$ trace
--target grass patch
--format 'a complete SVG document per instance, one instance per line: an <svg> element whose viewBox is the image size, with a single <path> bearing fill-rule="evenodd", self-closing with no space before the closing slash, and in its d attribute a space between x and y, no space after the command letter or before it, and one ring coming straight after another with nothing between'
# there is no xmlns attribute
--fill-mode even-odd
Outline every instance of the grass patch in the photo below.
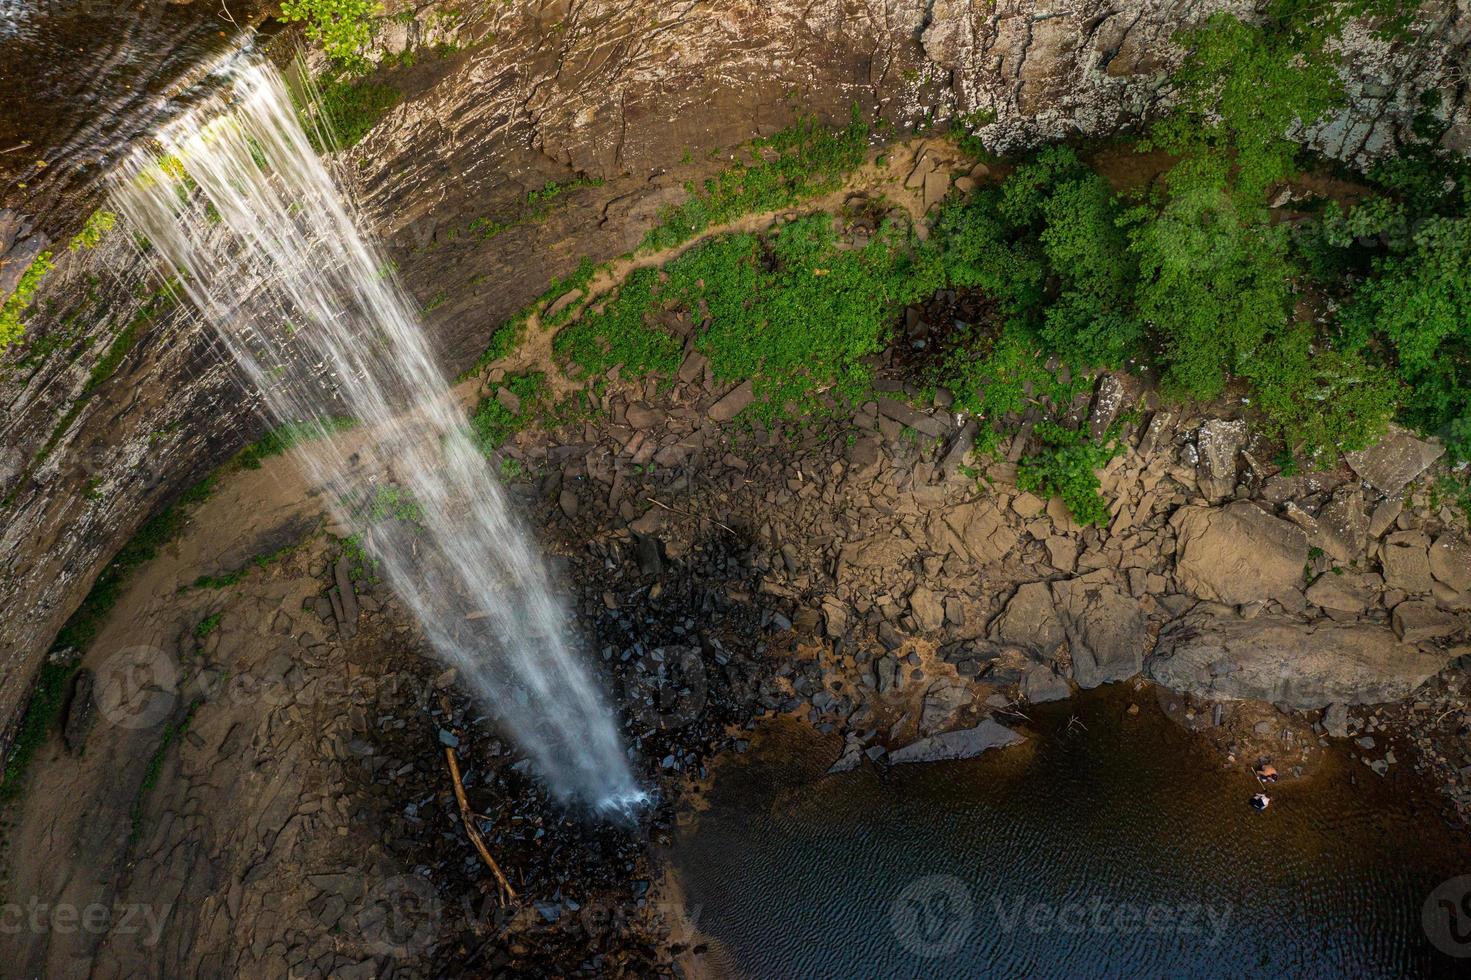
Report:
<svg viewBox="0 0 1471 980"><path fill-rule="evenodd" d="M0 806L17 800L24 783L26 774L35 754L59 720L66 701L72 679L81 661L77 656L62 663L55 663L48 659L41 668L6 761L4 782L0 786Z"/></svg>
<svg viewBox="0 0 1471 980"><path fill-rule="evenodd" d="M783 209L839 188L848 174L864 163L872 130L855 102L847 127L834 131L824 127L813 118L802 118L790 128L748 144L752 162L739 164L699 184L687 183L688 201L664 209L640 245L643 250L658 251L680 245L708 229L747 214Z"/></svg>
<svg viewBox="0 0 1471 980"><path fill-rule="evenodd" d="M483 397L471 418L471 437L476 446L487 455L496 451L513 435L529 425L537 416L545 376L539 372L508 376L501 384L519 400L519 411L512 411L493 396Z"/></svg>
<svg viewBox="0 0 1471 980"><path fill-rule="evenodd" d="M246 469L259 469L265 459L283 454L300 444L354 428L358 424L356 419L344 416L330 416L305 422L285 423L275 427L239 453L236 458L238 465Z"/></svg>
<svg viewBox="0 0 1471 980"><path fill-rule="evenodd" d="M385 115L403 99L403 93L393 86L340 73L327 73L316 80L317 102L315 106L298 106L311 144L318 153L342 151L355 146ZM326 125L313 125L313 115L319 112Z"/></svg>

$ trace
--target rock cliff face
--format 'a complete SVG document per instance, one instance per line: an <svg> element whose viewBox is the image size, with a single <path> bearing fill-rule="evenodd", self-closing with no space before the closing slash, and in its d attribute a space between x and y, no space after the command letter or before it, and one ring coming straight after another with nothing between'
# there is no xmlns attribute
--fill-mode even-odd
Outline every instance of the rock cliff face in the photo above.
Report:
<svg viewBox="0 0 1471 980"><path fill-rule="evenodd" d="M406 97L343 162L358 180L365 209L411 290L432 310L425 317L449 371L461 370L480 352L499 323L585 256L604 260L633 246L660 206L682 198L682 183L717 170L731 147L788 123L796 110L838 121L853 106L903 127L962 115L990 121L980 134L998 152L1074 135L1101 136L1142 121L1168 103L1167 74L1179 57L1170 35L1218 10L1248 11L1253 5L1209 0L1090 0L1051 4L1030 0L696 0L657 8L632 0L521 0L461 16L428 4L389 32L394 46L446 37L460 49L383 73ZM49 642L110 556L160 504L240 446L256 429L251 403L195 320L156 295L123 235L93 253L61 253L29 321L29 340L6 353L0 387L0 496L5 503L0 545L0 727L13 716ZM151 47L144 27L113 31L88 19L58 27L51 9L0 26L6 98L0 133L25 143L26 163L0 157L0 296L10 291L31 256L67 235L98 200L98 180L110 157L182 103L225 26L207 4L185 4L167 12L167 45ZM1303 139L1330 155L1356 161L1383 149L1407 126L1420 91L1437 88L1456 146L1469 142L1467 95L1457 81L1467 60L1471 18L1460 4L1428 2L1409 41L1387 42L1357 26L1344 35L1344 70L1354 104ZM473 233L475 220L513 221L532 190L581 175L604 182L565 196L549 214L488 238ZM92 38L74 71L65 38ZM260 19L262 9L236 14L241 25Z"/></svg>

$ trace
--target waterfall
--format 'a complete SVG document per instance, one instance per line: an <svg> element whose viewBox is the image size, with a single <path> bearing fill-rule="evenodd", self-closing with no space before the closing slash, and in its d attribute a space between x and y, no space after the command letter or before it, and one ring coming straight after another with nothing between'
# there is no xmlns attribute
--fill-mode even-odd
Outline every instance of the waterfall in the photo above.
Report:
<svg viewBox="0 0 1471 980"><path fill-rule="evenodd" d="M530 759L555 794L606 811L626 811L642 801L607 703L567 639L571 624L538 549L510 506L482 452L475 446L411 305L377 248L360 233L354 207L308 140L280 75L261 59L248 55L221 69L224 84L218 97L157 133L157 152L136 152L114 174L109 191L117 209L211 324L275 421L330 427L344 413L358 421L360 438L297 440L292 453L309 476L324 488L336 518L346 524L424 629L430 643Z"/></svg>

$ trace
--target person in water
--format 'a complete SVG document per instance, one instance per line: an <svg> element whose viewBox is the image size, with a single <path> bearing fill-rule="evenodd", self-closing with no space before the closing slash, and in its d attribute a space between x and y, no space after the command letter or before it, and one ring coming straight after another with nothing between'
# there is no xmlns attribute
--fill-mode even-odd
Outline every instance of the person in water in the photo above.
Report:
<svg viewBox="0 0 1471 980"><path fill-rule="evenodd" d="M1263 811L1271 804L1271 799L1263 793L1258 793L1253 796L1251 800L1251 804L1258 812Z"/></svg>

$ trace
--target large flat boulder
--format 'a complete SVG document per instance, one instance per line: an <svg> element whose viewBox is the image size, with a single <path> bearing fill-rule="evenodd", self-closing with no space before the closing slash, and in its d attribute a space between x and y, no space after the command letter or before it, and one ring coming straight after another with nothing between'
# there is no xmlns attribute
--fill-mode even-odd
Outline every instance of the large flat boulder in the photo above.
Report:
<svg viewBox="0 0 1471 980"><path fill-rule="evenodd" d="M972 758L990 749L1016 744L1024 740L1023 736L988 718L973 728L949 732L924 738L891 753L888 758L891 764L927 762Z"/></svg>
<svg viewBox="0 0 1471 980"><path fill-rule="evenodd" d="M1042 659L1051 659L1067 638L1063 624L1054 607L1051 590L1045 581L1022 584L1003 610L992 623L991 634L998 641L1027 650Z"/></svg>
<svg viewBox="0 0 1471 980"><path fill-rule="evenodd" d="M1302 622L1286 617L1263 615L1250 620L1204 612L1187 615L1163 630L1146 670L1149 678L1171 689L1217 700L1258 699L1305 709L1321 708L1333 703L1358 704L1397 701L1408 696L1446 664L1451 654L1424 650L1399 641L1389 628L1363 623Z"/></svg>
<svg viewBox="0 0 1471 980"><path fill-rule="evenodd" d="M1105 573L1096 573L1069 580L1052 583L1053 601L1065 627L1073 664L1073 677L1081 688L1090 689L1100 685L1133 677L1141 671L1147 636L1148 618L1136 601L1106 580Z"/></svg>
<svg viewBox="0 0 1471 980"><path fill-rule="evenodd" d="M1471 592L1471 541L1452 533L1448 532L1440 535L1429 549L1428 564L1434 578L1459 593Z"/></svg>
<svg viewBox="0 0 1471 980"><path fill-rule="evenodd" d="M1298 526L1273 516L1251 502L1239 501L1220 508L1189 506L1178 509L1171 519L1177 535L1176 576L1181 588L1203 599L1234 605L1269 599L1285 600L1302 585L1309 548L1307 534Z"/></svg>
<svg viewBox="0 0 1471 980"><path fill-rule="evenodd" d="M1375 445L1364 450L1345 454L1345 461L1361 479L1386 495L1397 496L1408 484L1422 473L1444 453L1444 447L1436 443L1419 439L1402 429L1391 426L1389 433Z"/></svg>

